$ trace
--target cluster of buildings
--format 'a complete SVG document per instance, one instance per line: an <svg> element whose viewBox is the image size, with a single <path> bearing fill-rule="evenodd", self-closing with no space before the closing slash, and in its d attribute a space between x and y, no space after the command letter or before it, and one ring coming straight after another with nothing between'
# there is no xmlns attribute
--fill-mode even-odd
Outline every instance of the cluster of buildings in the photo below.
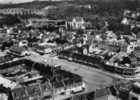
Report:
<svg viewBox="0 0 140 100"><path fill-rule="evenodd" d="M1 92L0 94L1 100L23 100L28 99L26 100L35 99L40 100L51 99L58 95L63 94L71 94L82 91L86 88L86 86L81 77L75 74L59 69L58 69L53 66L46 65L29 60L23 59L19 60L15 60L7 63L1 63L0 68L1 69L0 74L1 74L0 81L0 85ZM4 91L3 89L4 87Z"/></svg>
<svg viewBox="0 0 140 100"><path fill-rule="evenodd" d="M3 26L0 31L1 33L1 44L0 49L1 47L1 52L5 52L5 56L0 57L0 62L1 62L0 66L1 82L1 89L2 93L0 93L0 96L2 100L16 100L21 99L25 100L25 99L29 100L31 99L44 100L48 99L49 100L53 99L55 96L60 95L70 95L70 96L78 92L84 92L86 88L86 85L82 79L82 77L78 75L74 74L70 72L55 68L53 69L54 66L51 66L47 65L47 66L34 62L23 59L22 58L27 56L34 55L40 56L46 54L56 54L62 50L72 48L75 44L69 42L73 39L71 39L75 33L76 32L67 32L67 34L64 33L66 32L65 25L65 21L61 20L36 19L29 19L30 24L22 25L16 25L11 27ZM79 21L74 21L75 24L72 24L74 28L73 30L82 29L82 25L85 23L82 18L79 18ZM46 25L44 23L48 24L49 28L42 28ZM51 24L52 25L52 29L50 31L50 29ZM54 73L54 78L53 76Z"/></svg>
<svg viewBox="0 0 140 100"><path fill-rule="evenodd" d="M51 20L44 18L41 19L37 18L32 18L27 20L27 26L38 27L48 27L52 25L58 27L56 26L60 27L67 28L65 29L72 30L76 30L80 29L84 30L92 25L91 24L89 21L84 20L84 18L80 17L76 16L78 17L75 17L71 18L73 17L63 20Z"/></svg>
<svg viewBox="0 0 140 100"><path fill-rule="evenodd" d="M88 64L94 67L94 63L96 65L97 62L99 69L101 65L101 69L106 69L116 73L118 73L125 76L130 75L130 77L134 78L139 77L139 59L138 50L139 46L139 42L136 38L131 36L121 35L121 39L117 39L118 36L114 33L110 31L109 31L105 34L105 38L103 40L102 36L104 35L100 34L94 35L95 36L89 35L92 36L92 42L91 40L89 44L89 39L83 39L83 42L80 42L80 45L78 45L74 48L69 50L68 49L66 53L64 52L63 51L60 55L62 59L63 57L68 59L72 57L72 60L87 64ZM99 60L96 58L100 58ZM105 65L109 65L108 67ZM128 41L125 40L127 39ZM96 60L93 60L94 59Z"/></svg>
<svg viewBox="0 0 140 100"><path fill-rule="evenodd" d="M86 89L86 84L83 80L81 76L64 70L56 66L46 65L29 60L25 58L33 55L42 57L44 55L54 55L58 57L57 59L64 59L70 62L73 62L83 64L91 68L96 68L100 70L105 71L112 74L116 74L120 76L126 80L133 80L132 84L129 85L130 89L129 90L125 89L121 86L115 85L117 87L108 87L104 89L100 89L87 94L86 96L87 100L99 100L100 96L102 97L107 95L107 100L139 100L140 96L139 92L140 84L139 82L135 82L140 76L140 67L139 69L140 61L140 39L138 35L139 31L134 31L139 29L139 21L140 13L127 10L125 10L123 16L122 20L119 24L126 26L130 26L131 34L119 34L113 30L108 29L109 24L106 19L102 22L106 24L98 29L92 29L92 22L80 16L70 17L72 18L60 19L34 18L29 18L25 19L23 23L17 25L9 26L4 26L0 28L0 51L5 53L5 56L0 57L0 91L3 91L0 94L0 98L7 98L1 100L53 100L56 95L73 95L80 91L81 95ZM39 15L43 12L37 9L14 8L6 9L0 9L0 14L7 15L35 15ZM121 92L124 92L124 90L128 92L127 94L128 99L122 99ZM90 4L84 7L91 9ZM56 8L51 6L45 9ZM68 100L72 100L71 96ZM75 100L81 100L79 99L72 99ZM76 98L76 95L73 97Z"/></svg>
<svg viewBox="0 0 140 100"><path fill-rule="evenodd" d="M139 39L135 33L128 35L122 35L124 34L118 35L112 30L108 30L106 25L106 29L105 31L92 29L88 29L88 28L93 25L88 21L81 17L74 17L74 18L64 20L54 20L34 18L30 18L24 27L24 29L18 27L20 26L10 27L6 27L2 29L5 35L4 29L6 32L7 36L1 38L1 39L6 38L8 38L3 40L2 41L1 48L5 50L7 48L9 48L8 52L14 52L18 54L19 55L23 55L38 54L36 53L43 54L58 53L66 49L72 51L73 48L73 52L85 56L85 55L91 57L94 55L98 56L103 60L105 64L112 66L117 66L115 67L121 66L130 70L129 68L135 68L137 67L139 63L138 59L139 59L138 51L139 45ZM124 11L124 16L128 16L126 15L129 14L129 11ZM138 17L138 13L134 14ZM126 60L127 58L128 62L123 60ZM23 53L20 52L25 52Z"/></svg>
<svg viewBox="0 0 140 100"><path fill-rule="evenodd" d="M131 25L132 28L137 27L139 27L139 23L140 13L137 11L135 11L125 10L123 16L124 17L122 21L122 24L127 25Z"/></svg>

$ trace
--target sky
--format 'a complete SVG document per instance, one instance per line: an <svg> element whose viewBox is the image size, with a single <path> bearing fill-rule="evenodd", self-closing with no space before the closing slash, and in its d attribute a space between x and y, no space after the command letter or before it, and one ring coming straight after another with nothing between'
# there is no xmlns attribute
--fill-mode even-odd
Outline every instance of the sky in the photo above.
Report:
<svg viewBox="0 0 140 100"><path fill-rule="evenodd" d="M0 0L0 3L11 3L9 2L14 3L18 3L25 2L34 1L32 0Z"/></svg>

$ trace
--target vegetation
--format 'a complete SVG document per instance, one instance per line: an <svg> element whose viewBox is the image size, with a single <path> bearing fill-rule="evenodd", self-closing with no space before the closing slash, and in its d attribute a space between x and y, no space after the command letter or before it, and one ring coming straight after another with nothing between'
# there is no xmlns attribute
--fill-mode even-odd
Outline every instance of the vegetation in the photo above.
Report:
<svg viewBox="0 0 140 100"><path fill-rule="evenodd" d="M1 16L3 17L0 19L0 26L4 25L2 24L9 25L13 25L19 23L20 23L20 21L16 16L8 15L0 15ZM11 21L11 19L12 19L12 20Z"/></svg>

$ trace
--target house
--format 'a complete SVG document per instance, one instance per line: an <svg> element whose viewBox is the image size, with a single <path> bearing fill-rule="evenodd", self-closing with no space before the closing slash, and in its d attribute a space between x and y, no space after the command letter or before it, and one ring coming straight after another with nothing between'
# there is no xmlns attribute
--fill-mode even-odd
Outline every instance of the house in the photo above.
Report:
<svg viewBox="0 0 140 100"><path fill-rule="evenodd" d="M139 57L140 59L140 46L136 47L135 48L134 53L138 59Z"/></svg>
<svg viewBox="0 0 140 100"><path fill-rule="evenodd" d="M14 55L20 57L27 55L31 55L30 54L27 50L28 49L24 47L20 47L16 45L15 45L10 48L8 53L12 55Z"/></svg>
<svg viewBox="0 0 140 100"><path fill-rule="evenodd" d="M117 96L113 96L109 88L100 88L102 89L97 89L95 92L95 98L94 96L95 99L93 100L120 100L122 99L115 97Z"/></svg>
<svg viewBox="0 0 140 100"><path fill-rule="evenodd" d="M85 29L86 27L85 26L86 22L85 22L84 18L80 17L74 17L71 21L71 18L69 22L68 20L67 24L68 28L76 30L74 29Z"/></svg>
<svg viewBox="0 0 140 100"><path fill-rule="evenodd" d="M117 39L117 35L111 31L107 31L106 34L107 34L107 38L105 38L109 41L116 41Z"/></svg>
<svg viewBox="0 0 140 100"><path fill-rule="evenodd" d="M125 18L122 19L121 24L128 25L130 24L130 20L129 19L125 17Z"/></svg>

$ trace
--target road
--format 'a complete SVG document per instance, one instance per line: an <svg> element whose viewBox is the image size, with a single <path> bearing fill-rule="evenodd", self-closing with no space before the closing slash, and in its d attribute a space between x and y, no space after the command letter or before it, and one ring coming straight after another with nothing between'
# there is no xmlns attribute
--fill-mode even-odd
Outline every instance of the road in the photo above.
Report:
<svg viewBox="0 0 140 100"><path fill-rule="evenodd" d="M66 60L58 59L54 59L56 58L46 55L45 55L41 57L39 56L31 56L27 59L31 59L37 62L41 62L45 64L56 65L56 64L60 64L62 67L62 69L69 71L73 73L75 73L83 77L83 79L85 82L87 86L86 92L87 90L87 92L94 91L97 89L103 88L104 87L108 87L113 84L114 84L114 83L116 79L120 79L121 78L114 76L116 75L112 76L106 72L104 72L100 70L93 68L91 68L87 66L72 62L70 62ZM62 100L63 97L63 95L62 98L60 99L56 98L58 99L56 100ZM61 97L61 96L59 96L59 98Z"/></svg>

